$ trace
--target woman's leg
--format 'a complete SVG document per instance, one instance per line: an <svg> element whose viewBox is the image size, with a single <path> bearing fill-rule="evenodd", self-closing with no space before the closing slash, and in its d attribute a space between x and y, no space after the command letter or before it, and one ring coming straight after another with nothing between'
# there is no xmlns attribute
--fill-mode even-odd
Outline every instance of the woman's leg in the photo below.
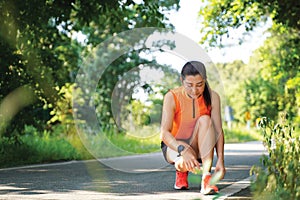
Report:
<svg viewBox="0 0 300 200"><path fill-rule="evenodd" d="M214 130L210 116L206 115L200 117L196 123L196 124L193 135L190 142L192 147L194 150L198 150L198 153L202 160L203 170L203 174L209 173L211 170L214 152L214 147L216 143L216 139Z"/></svg>
<svg viewBox="0 0 300 200"><path fill-rule="evenodd" d="M188 171L184 163L183 162L182 156L178 157L178 152L173 150L168 147L166 151L166 159L169 163L174 164L174 166L176 170L176 176L175 180L174 189L179 190L184 189L188 189ZM188 144L187 143L182 141L178 141L178 143L184 145L184 146L188 146Z"/></svg>

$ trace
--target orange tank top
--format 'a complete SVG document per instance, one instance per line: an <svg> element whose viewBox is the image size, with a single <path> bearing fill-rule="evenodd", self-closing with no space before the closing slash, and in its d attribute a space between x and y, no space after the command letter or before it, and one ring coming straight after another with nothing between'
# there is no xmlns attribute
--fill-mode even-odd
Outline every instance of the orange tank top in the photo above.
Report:
<svg viewBox="0 0 300 200"><path fill-rule="evenodd" d="M198 118L203 115L211 115L211 107L206 107L205 102L203 95L202 94L199 98L195 99L190 98L186 93L183 87L184 86L182 86L175 89L169 91L173 94L173 95L175 102L176 108L171 132L173 136L177 139L188 139L192 136L195 125Z"/></svg>

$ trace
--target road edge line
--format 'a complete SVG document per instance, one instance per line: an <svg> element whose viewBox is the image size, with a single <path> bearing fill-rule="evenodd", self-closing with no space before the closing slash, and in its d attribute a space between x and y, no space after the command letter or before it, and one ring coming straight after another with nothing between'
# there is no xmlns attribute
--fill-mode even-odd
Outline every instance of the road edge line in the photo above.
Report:
<svg viewBox="0 0 300 200"><path fill-rule="evenodd" d="M71 161L57 162L51 163L37 164L27 165L15 167L4 168L0 168L0 171L6 171L13 170L26 169L42 167L56 166L72 164L73 163L77 163L82 161L72 160Z"/></svg>
<svg viewBox="0 0 300 200"><path fill-rule="evenodd" d="M255 179L255 175L252 175L240 181L234 183L229 186L224 188L221 190L220 191L221 196L220 196L216 199L220 199L220 200L228 198L228 197L233 195L239 192L243 189L248 188L246 187L250 186L251 180L253 180Z"/></svg>

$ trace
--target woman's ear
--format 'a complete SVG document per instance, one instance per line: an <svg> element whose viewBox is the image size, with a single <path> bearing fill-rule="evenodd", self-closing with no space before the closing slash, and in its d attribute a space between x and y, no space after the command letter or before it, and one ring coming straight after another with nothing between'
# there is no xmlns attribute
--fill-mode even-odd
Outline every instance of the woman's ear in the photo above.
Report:
<svg viewBox="0 0 300 200"><path fill-rule="evenodd" d="M183 79L181 75L180 77L180 81L183 82Z"/></svg>

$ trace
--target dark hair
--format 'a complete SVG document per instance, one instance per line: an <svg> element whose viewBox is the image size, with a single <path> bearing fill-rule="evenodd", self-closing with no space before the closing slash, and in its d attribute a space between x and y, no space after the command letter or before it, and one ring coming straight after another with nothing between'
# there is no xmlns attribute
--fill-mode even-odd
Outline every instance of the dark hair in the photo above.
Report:
<svg viewBox="0 0 300 200"><path fill-rule="evenodd" d="M190 75L194 76L196 75L200 75L205 81L205 86L203 94L204 99L207 107L211 106L211 98L208 81L207 82L206 70L205 66L202 62L196 61L190 61L185 64L182 69L181 74L182 79L184 80L186 76Z"/></svg>

